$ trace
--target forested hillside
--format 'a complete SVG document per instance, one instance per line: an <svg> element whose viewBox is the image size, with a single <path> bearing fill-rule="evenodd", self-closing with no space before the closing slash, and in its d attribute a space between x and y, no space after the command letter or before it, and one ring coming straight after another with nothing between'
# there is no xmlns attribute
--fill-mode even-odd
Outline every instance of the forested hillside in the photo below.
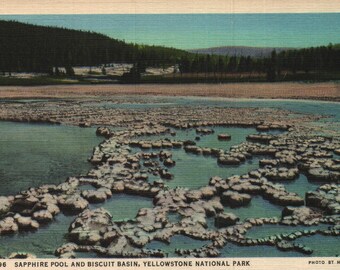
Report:
<svg viewBox="0 0 340 270"><path fill-rule="evenodd" d="M174 64L178 58L187 53L187 52L171 48L155 46L145 46L126 43L120 40L110 38L104 35L96 33L52 27L39 26L11 21L6 21L0 20L0 71L5 72L18 71L51 72L54 67L91 66L101 64L116 62L135 63L141 62L147 66L159 66L167 64Z"/></svg>

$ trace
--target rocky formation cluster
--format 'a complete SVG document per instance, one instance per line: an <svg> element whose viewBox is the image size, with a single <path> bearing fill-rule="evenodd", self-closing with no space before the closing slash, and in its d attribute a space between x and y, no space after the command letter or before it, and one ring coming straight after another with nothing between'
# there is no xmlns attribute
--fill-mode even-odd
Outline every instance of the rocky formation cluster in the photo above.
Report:
<svg viewBox="0 0 340 270"><path fill-rule="evenodd" d="M76 257L76 252L93 252L108 257L166 257L165 251L148 248L148 244L154 241L170 243L173 236L180 235L209 242L198 249L175 249L178 256L213 257L220 256L222 248L230 243L243 246L269 245L284 251L291 250L312 255L312 249L294 242L297 238L318 234L329 236L339 236L340 228L340 158L340 138L314 135L310 129L295 124L316 119L311 116L300 115L287 121L288 112L276 113L274 122L273 112L259 109L231 109L221 108L199 109L177 108L145 110L141 111L96 108L83 106L79 103L60 103L60 110L51 110L55 104L36 105L29 109L22 104L1 105L0 118L21 121L39 121L87 126L105 124L97 129L97 135L106 138L99 146L95 147L90 161L95 167L82 177L70 177L63 184L34 187L12 196L0 197L0 235L17 233L21 231L36 230L53 220L61 211L76 216L69 228L68 242L56 250L56 255L65 258ZM209 156L222 166L239 165L256 156L261 157L259 168L242 175L235 175L225 179L214 175L200 189L171 188L166 185L175 176L168 170L179 162L173 159L172 151L184 151L192 154ZM190 140L183 141L172 138L178 129L195 129L197 136L215 136L222 141L231 139L229 134L215 134L213 129L217 127L254 127L261 133L249 135L246 141L227 150L200 146L198 141ZM122 193L143 196L153 199L153 208L141 208L133 220L115 221L105 207L105 202L117 193ZM256 217L242 220L236 215L225 210L225 206L235 208L249 206L256 195L283 208L281 217L264 218ZM281 226L313 226L328 223L328 229L300 229L288 234L279 234L257 239L247 238L247 232L253 227L274 224ZM305 174L310 181L317 181L320 185L319 189L307 192L304 199L296 193L287 191L283 183L294 180L301 174ZM169 135L168 139L150 140L141 140L137 137L162 134ZM108 125L125 125L123 131L113 131ZM272 135L262 131L281 130L282 134ZM85 190L79 187L90 184L94 189ZM170 214L178 214L178 220L170 220ZM104 203L103 207L95 208L96 203ZM150 181L150 175L156 176L158 180Z"/></svg>

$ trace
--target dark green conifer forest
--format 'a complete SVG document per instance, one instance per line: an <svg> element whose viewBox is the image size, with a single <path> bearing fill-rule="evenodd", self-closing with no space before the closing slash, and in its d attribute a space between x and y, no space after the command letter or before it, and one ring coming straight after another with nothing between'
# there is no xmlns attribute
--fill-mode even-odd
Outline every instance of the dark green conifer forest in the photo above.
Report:
<svg viewBox="0 0 340 270"><path fill-rule="evenodd" d="M53 27L40 26L10 21L0 20L0 72L4 73L19 72L43 72L58 76L60 67L65 68L67 75L74 76L72 67L79 66L97 66L112 63L129 63L134 64L133 72L142 73L148 67L164 67L177 64L180 74L214 74L214 78L222 78L216 74L250 73L265 74L266 81L275 81L283 77L288 73L293 75L299 73L309 74L332 73L340 71L340 46L331 44L319 47L288 50L277 53L273 51L269 57L257 58L246 56L227 56L204 54L196 54L173 48L158 46L143 45L127 43L98 33Z"/></svg>
<svg viewBox="0 0 340 270"><path fill-rule="evenodd" d="M187 52L171 48L156 46L146 46L126 43L120 40L110 38L104 35L96 33L52 27L39 26L11 21L0 21L0 71L5 72L19 72L23 71L38 72L52 72L53 69L60 67L65 67L68 71L71 66L90 66L101 65L114 62L119 63L134 63L143 62L143 66L159 66L167 64L175 64L180 57Z"/></svg>

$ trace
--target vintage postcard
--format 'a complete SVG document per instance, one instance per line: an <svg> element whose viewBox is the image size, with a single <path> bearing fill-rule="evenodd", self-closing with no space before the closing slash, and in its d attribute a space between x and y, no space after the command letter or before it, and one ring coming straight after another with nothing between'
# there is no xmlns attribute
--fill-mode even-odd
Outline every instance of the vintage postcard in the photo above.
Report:
<svg viewBox="0 0 340 270"><path fill-rule="evenodd" d="M0 269L151 269L200 269L204 270L247 269L340 269L340 1L274 0L261 1L241 0L146 0L57 0L0 0Z"/></svg>

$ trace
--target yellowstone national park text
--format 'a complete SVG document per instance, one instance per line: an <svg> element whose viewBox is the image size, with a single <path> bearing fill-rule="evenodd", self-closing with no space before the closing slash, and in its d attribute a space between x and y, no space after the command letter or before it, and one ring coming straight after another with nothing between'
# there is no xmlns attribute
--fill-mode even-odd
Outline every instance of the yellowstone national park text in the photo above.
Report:
<svg viewBox="0 0 340 270"><path fill-rule="evenodd" d="M168 267L193 267L197 268L202 267L215 267L246 266L250 266L250 260L202 260L198 261L184 260L150 260L146 261L128 260L118 260L88 261L59 261L22 261L14 262L14 267L17 268L50 268L48 267L57 268L104 268L108 267L113 268L138 268L143 267L148 268L163 267L167 268Z"/></svg>

